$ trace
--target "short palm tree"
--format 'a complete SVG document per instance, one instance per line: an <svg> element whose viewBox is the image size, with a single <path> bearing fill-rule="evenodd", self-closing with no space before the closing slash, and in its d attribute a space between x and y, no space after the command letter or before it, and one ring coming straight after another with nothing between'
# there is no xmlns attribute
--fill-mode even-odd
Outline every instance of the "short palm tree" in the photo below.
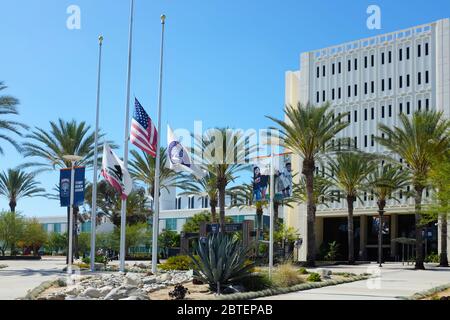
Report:
<svg viewBox="0 0 450 320"><path fill-rule="evenodd" d="M272 117L267 117L275 122L281 127L280 133L283 146L298 156L303 160L302 171L306 181L307 227L307 266L315 266L316 251L315 238L315 226L316 204L314 194L314 174L317 163L321 157L333 148L332 140L344 129L348 126L348 122L342 121L348 114L343 114L335 116L328 103L321 106L305 105L299 103L297 107L287 106L285 112L286 120L279 120Z"/></svg>
<svg viewBox="0 0 450 320"><path fill-rule="evenodd" d="M212 223L217 223L217 212L216 212L218 204L218 193L216 177L209 172L207 172L205 176L196 180L193 176L184 176L178 183L179 188L184 191L179 195L196 196L206 198L209 200L209 204L211 212L211 217Z"/></svg>
<svg viewBox="0 0 450 320"><path fill-rule="evenodd" d="M148 194L154 199L155 193L155 173L156 159L144 152L139 152L135 150L131 151L132 158L129 163L130 173L135 180L142 182L146 186ZM165 148L161 148L160 180L160 188L163 189L169 190L170 187L176 186L176 173L167 166L167 157Z"/></svg>
<svg viewBox="0 0 450 320"><path fill-rule="evenodd" d="M225 199L227 191L227 187L237 179L239 173L245 170L249 170L250 166L246 162L246 158L249 153L253 152L254 147L246 145L246 137L239 131L235 131L231 129L223 128L215 128L207 131L203 137L195 136L195 148L194 161L201 164L203 171L215 177L218 192L219 208L219 217L221 233L225 233ZM202 155L199 160L198 155Z"/></svg>
<svg viewBox="0 0 450 320"><path fill-rule="evenodd" d="M404 163L408 166L404 169L410 170L415 196L416 243L416 258L415 269L425 269L424 264L423 236L422 234L424 227L421 221L423 191L427 186L433 159L442 157L450 149L450 121L444 117L442 112L428 111L426 112L416 112L411 118L404 114L399 116L401 126L392 128L384 124L379 125L379 129L383 136L375 138L379 143L403 159Z"/></svg>
<svg viewBox="0 0 450 320"><path fill-rule="evenodd" d="M64 159L64 155L75 155L83 157L76 165L89 167L93 167L95 140L94 131L85 122L69 121L65 121L59 118L58 122L50 121L50 132L40 128L35 128L32 133L27 135L28 141L23 144L23 153L25 157L36 158L42 161L31 161L21 166L35 168L37 173L59 169L69 168L73 165L68 160ZM78 214L79 208L74 208L74 229L77 229ZM94 160L100 164L103 145L99 143L98 150L99 158ZM77 255L77 233L74 231L74 251ZM99 139L103 138L105 134L99 133ZM70 213L68 208L67 212L68 222ZM111 147L115 147L111 142Z"/></svg>
<svg viewBox="0 0 450 320"><path fill-rule="evenodd" d="M339 154L338 154L336 158L330 161L329 165L332 173L332 179L342 196L347 201L348 215L348 260L349 264L353 264L355 262L354 251L354 222L353 220L354 204L358 199L360 194L365 188L365 181L368 176L376 167L374 156L358 152L344 152Z"/></svg>
<svg viewBox="0 0 450 320"><path fill-rule="evenodd" d="M45 189L39 187L40 183L35 180L35 175L25 172L19 169L8 169L7 172L0 173L0 194L8 199L11 212L15 212L16 206L19 199L28 197L39 196L44 196Z"/></svg>
<svg viewBox="0 0 450 320"><path fill-rule="evenodd" d="M11 133L17 136L22 136L21 129L27 129L28 127L22 123L5 119L0 118L0 140L4 140L8 142L14 146L17 150L21 150L19 143L12 137L6 133ZM11 96L7 95L0 95L0 116L2 117L5 115L18 115L18 111L17 106L19 104L19 100ZM5 90L7 87L3 84L5 83L0 81L0 91ZM5 152L0 144L0 155Z"/></svg>
<svg viewBox="0 0 450 320"><path fill-rule="evenodd" d="M379 265L382 266L382 241L383 237L382 224L386 205L388 200L391 199L397 200L394 195L394 193L408 186L410 182L409 172L401 170L401 167L388 164L389 165L380 166L369 175L367 181L367 189L373 193L377 200L379 219L378 249L378 257Z"/></svg>

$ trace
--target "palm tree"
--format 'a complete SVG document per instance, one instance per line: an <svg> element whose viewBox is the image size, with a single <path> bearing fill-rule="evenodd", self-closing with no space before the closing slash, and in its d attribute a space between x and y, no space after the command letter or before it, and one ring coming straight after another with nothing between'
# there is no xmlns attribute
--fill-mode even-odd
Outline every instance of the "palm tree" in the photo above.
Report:
<svg viewBox="0 0 450 320"><path fill-rule="evenodd" d="M36 196L44 196L45 189L39 187L39 182L35 181L35 176L32 174L23 172L19 169L8 169L8 171L0 173L0 194L8 199L11 212L15 212L18 200L22 198Z"/></svg>
<svg viewBox="0 0 450 320"><path fill-rule="evenodd" d="M209 204L211 211L211 215L212 223L217 223L217 214L216 212L218 204L218 193L216 177L209 172L207 172L205 176L199 179L195 179L191 176L185 176L179 181L178 185L183 191L180 195L196 196L206 198L209 200Z"/></svg>
<svg viewBox="0 0 450 320"><path fill-rule="evenodd" d="M450 149L450 121L445 119L442 112L428 111L426 112L416 112L411 119L404 114L400 114L401 127L392 128L386 125L380 124L379 129L384 136L375 138L379 143L402 158L411 174L415 195L416 246L416 258L415 269L424 269L423 235L422 234L424 227L421 221L423 191L427 186L433 159L442 157Z"/></svg>
<svg viewBox="0 0 450 320"><path fill-rule="evenodd" d="M83 157L76 165L89 167L93 166L95 146L95 140L94 131L84 121L79 123L74 120L69 122L59 119L57 122L50 121L50 132L40 128L35 128L32 133L25 136L30 140L23 144L23 153L25 157L39 158L42 162L31 161L21 166L24 167L31 167L36 168L36 173L47 171L52 171L58 169L71 168L72 164L68 160L64 159L64 155L75 155ZM77 225L79 207L74 207L74 228L76 231ZM77 255L77 233L74 231L74 251ZM98 150L99 158L95 160L100 162L101 158L103 145L99 145ZM105 134L99 133L99 139L103 138ZM69 207L67 211L68 221L70 213Z"/></svg>
<svg viewBox="0 0 450 320"><path fill-rule="evenodd" d="M378 259L380 267L382 266L382 245L383 235L382 226L383 216L385 212L385 207L388 199L393 199L399 201L394 197L394 193L408 186L410 182L409 172L401 170L401 167L395 166L389 164L389 165L380 166L369 175L367 181L367 187L374 195L377 199L379 218L378 251Z"/></svg>
<svg viewBox="0 0 450 320"><path fill-rule="evenodd" d="M130 173L135 180L145 184L149 195L154 199L155 193L155 173L156 159L144 152L139 152L135 150L130 151L133 158L129 161ZM160 178L160 185L161 189L169 190L170 187L176 186L176 173L167 166L167 157L165 148L161 148Z"/></svg>
<svg viewBox="0 0 450 320"><path fill-rule="evenodd" d="M354 204L358 199L360 194L365 188L365 181L368 176L376 167L374 156L358 152L344 152L337 155L335 159L330 161L329 165L332 173L332 179L341 193L342 197L346 199L348 210L348 260L349 264L354 264L355 260L354 253L354 218L353 220Z"/></svg>
<svg viewBox="0 0 450 320"><path fill-rule="evenodd" d="M286 120L279 120L272 117L267 117L275 122L281 127L280 136L281 134L282 145L303 159L302 173L306 179L307 207L307 266L315 266L316 251L315 240L315 226L316 204L314 200L314 172L316 168L316 164L324 154L333 149L333 145L332 141L336 135L348 126L348 122L341 120L348 116L345 113L337 116L330 110L330 104L325 104L321 106L305 105L299 103L297 107L287 106L285 112Z"/></svg>
<svg viewBox="0 0 450 320"><path fill-rule="evenodd" d="M249 165L245 164L247 155L254 151L254 146L247 146L247 137L240 132L225 128L217 128L206 131L208 132L202 137L195 136L195 146L194 163L201 163L202 170L215 177L216 185L218 191L219 207L219 217L221 233L225 233L225 199L227 187L238 178L237 173L250 169ZM202 155L200 160L198 155Z"/></svg>
<svg viewBox="0 0 450 320"><path fill-rule="evenodd" d="M18 122L0 118L0 140L4 140L8 142L13 145L16 149L20 151L20 146L15 139L11 137L4 132L12 133L18 136L22 136L20 129L27 129L28 127L23 124ZM7 115L18 115L18 111L17 106L19 104L19 100L11 96L7 95L0 95L0 116ZM7 87L3 84L5 83L0 81L0 91L5 90ZM4 152L3 148L0 145L0 154L3 154Z"/></svg>

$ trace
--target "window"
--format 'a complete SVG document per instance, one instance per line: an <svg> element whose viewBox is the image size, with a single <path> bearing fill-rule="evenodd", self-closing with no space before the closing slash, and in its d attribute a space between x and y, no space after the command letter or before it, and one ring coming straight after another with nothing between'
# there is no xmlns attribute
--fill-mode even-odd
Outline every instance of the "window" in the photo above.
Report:
<svg viewBox="0 0 450 320"><path fill-rule="evenodd" d="M368 66L368 58L369 57L365 56L364 61L364 67L367 68Z"/></svg>
<svg viewBox="0 0 450 320"><path fill-rule="evenodd" d="M317 90L316 95L316 102L319 103L320 101L320 97L319 99L320 94Z"/></svg>
<svg viewBox="0 0 450 320"><path fill-rule="evenodd" d="M338 99L341 99L341 88L338 88Z"/></svg>
<svg viewBox="0 0 450 320"><path fill-rule="evenodd" d="M177 219L175 218L171 218L173 219L166 219L166 227L165 229L169 231L177 231Z"/></svg>
<svg viewBox="0 0 450 320"><path fill-rule="evenodd" d="M371 119L374 120L375 118L375 109L373 108L371 108Z"/></svg>
<svg viewBox="0 0 450 320"><path fill-rule="evenodd" d="M322 95L322 101L325 102L326 100L326 94L325 90L323 90Z"/></svg>
<svg viewBox="0 0 450 320"><path fill-rule="evenodd" d="M382 79L381 88L381 89L384 93L385 89L385 81L386 80Z"/></svg>
<svg viewBox="0 0 450 320"><path fill-rule="evenodd" d="M368 111L366 108L364 111L364 120L367 121L368 119Z"/></svg>
<svg viewBox="0 0 450 320"><path fill-rule="evenodd" d="M406 82L407 87L410 87L410 76L408 73L407 78L407 82L406 80L407 84Z"/></svg>
<svg viewBox="0 0 450 320"><path fill-rule="evenodd" d="M409 60L410 58L410 47L407 47L406 52L406 59Z"/></svg>
<svg viewBox="0 0 450 320"><path fill-rule="evenodd" d="M368 93L368 84L369 83L365 82L364 87L364 91L367 96Z"/></svg>
<svg viewBox="0 0 450 320"><path fill-rule="evenodd" d="M350 123L351 123L351 113L349 112L347 116L347 122Z"/></svg>
<svg viewBox="0 0 450 320"><path fill-rule="evenodd" d="M409 115L411 110L410 109L410 102L407 102L407 114Z"/></svg>
<svg viewBox="0 0 450 320"><path fill-rule="evenodd" d="M375 137L372 133L371 138L371 146L374 147L375 145Z"/></svg>
<svg viewBox="0 0 450 320"><path fill-rule="evenodd" d="M354 86L354 96L357 96L358 94L358 89L356 83Z"/></svg>
<svg viewBox="0 0 450 320"><path fill-rule="evenodd" d="M351 97L351 86L348 86L348 97Z"/></svg>
<svg viewBox="0 0 450 320"><path fill-rule="evenodd" d="M338 72L340 75L342 70L340 69L342 69L341 66L341 62L339 62L338 65Z"/></svg>
<svg viewBox="0 0 450 320"><path fill-rule="evenodd" d="M389 105L388 111L389 117L392 117L392 105Z"/></svg>
<svg viewBox="0 0 450 320"><path fill-rule="evenodd" d="M428 84L429 82L429 71L426 71L425 76L425 83Z"/></svg>
<svg viewBox="0 0 450 320"><path fill-rule="evenodd" d="M421 111L422 107L422 101L420 100L418 100L418 111Z"/></svg>
<svg viewBox="0 0 450 320"><path fill-rule="evenodd" d="M417 53L418 57L421 57L421 44L419 44L417 48Z"/></svg>
<svg viewBox="0 0 450 320"><path fill-rule="evenodd" d="M320 68L318 65L317 70L317 78L321 77L320 76Z"/></svg>
<svg viewBox="0 0 450 320"><path fill-rule="evenodd" d="M389 90L392 90L392 78L389 78Z"/></svg>
<svg viewBox="0 0 450 320"><path fill-rule="evenodd" d="M326 75L326 67L324 64L323 69L323 71L322 72L324 78Z"/></svg>
<svg viewBox="0 0 450 320"><path fill-rule="evenodd" d="M382 52L381 57L381 62L383 66L385 63L385 54L386 53Z"/></svg>
<svg viewBox="0 0 450 320"><path fill-rule="evenodd" d="M332 92L332 100L335 100L335 90L333 87Z"/></svg>
<svg viewBox="0 0 450 320"><path fill-rule="evenodd" d="M399 88L402 88L403 86L403 76L400 76L399 79Z"/></svg>
<svg viewBox="0 0 450 320"><path fill-rule="evenodd" d="M375 91L375 83L373 80L371 83L371 92L374 93Z"/></svg>
<svg viewBox="0 0 450 320"><path fill-rule="evenodd" d="M425 55L428 56L429 54L429 43L426 43L425 46Z"/></svg>
<svg viewBox="0 0 450 320"><path fill-rule="evenodd" d="M403 103L400 103L399 106L399 114L402 114L403 112Z"/></svg>
<svg viewBox="0 0 450 320"><path fill-rule="evenodd" d="M351 60L348 60L348 70L350 73L351 69Z"/></svg>
<svg viewBox="0 0 450 320"><path fill-rule="evenodd" d="M354 112L354 122L356 123L358 120L358 112L356 109Z"/></svg>
<svg viewBox="0 0 450 320"><path fill-rule="evenodd" d="M420 72L418 72L418 85L421 85L422 79L422 73Z"/></svg>
<svg viewBox="0 0 450 320"><path fill-rule="evenodd" d="M354 139L354 148L357 149L358 147L358 139L356 136Z"/></svg>
<svg viewBox="0 0 450 320"><path fill-rule="evenodd" d="M53 232L57 233L61 233L61 223L57 223L53 225L55 226L54 227Z"/></svg>
<svg viewBox="0 0 450 320"><path fill-rule="evenodd" d="M385 106L382 106L381 111L383 120L385 117Z"/></svg>
<svg viewBox="0 0 450 320"><path fill-rule="evenodd" d="M427 97L425 104L426 111L429 111L429 101L430 101Z"/></svg>
<svg viewBox="0 0 450 320"><path fill-rule="evenodd" d="M332 66L332 75L335 75L335 63L333 63Z"/></svg>
<svg viewBox="0 0 450 320"><path fill-rule="evenodd" d="M402 61L403 57L403 50L401 47L399 50L399 61Z"/></svg>
<svg viewBox="0 0 450 320"><path fill-rule="evenodd" d="M365 135L364 140L364 145L367 149L368 145L368 137L369 136Z"/></svg>
<svg viewBox="0 0 450 320"><path fill-rule="evenodd" d="M358 63L356 57L354 60L354 67L355 71L358 70Z"/></svg>
<svg viewBox="0 0 450 320"><path fill-rule="evenodd" d="M190 209L194 209L195 207L195 198L193 197L189 197L188 200L188 208Z"/></svg>
<svg viewBox="0 0 450 320"><path fill-rule="evenodd" d="M375 63L374 59L374 55L371 55L371 66L374 67Z"/></svg>
<svg viewBox="0 0 450 320"><path fill-rule="evenodd" d="M392 51L389 51L388 54L388 62L391 63L392 63Z"/></svg>
<svg viewBox="0 0 450 320"><path fill-rule="evenodd" d="M181 197L177 197L179 198L176 198L176 208L177 210L181 210Z"/></svg>

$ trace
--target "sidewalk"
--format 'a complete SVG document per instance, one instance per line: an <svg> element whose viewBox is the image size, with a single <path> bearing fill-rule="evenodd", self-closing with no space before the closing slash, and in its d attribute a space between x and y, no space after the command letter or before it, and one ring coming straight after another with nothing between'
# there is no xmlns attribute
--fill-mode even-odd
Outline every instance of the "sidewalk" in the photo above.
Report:
<svg viewBox="0 0 450 320"><path fill-rule="evenodd" d="M407 297L419 292L425 291L435 287L450 283L450 268L446 269L436 268L431 265L426 266L427 270L423 271L415 271L412 266L403 266L401 264L387 264L381 269L381 276L367 280L310 290L263 298L259 300L395 300L399 297ZM350 272L358 274L365 273L377 273L377 264L370 265L340 266L325 267L334 272Z"/></svg>
<svg viewBox="0 0 450 320"><path fill-rule="evenodd" d="M0 270L0 300L13 300L24 297L27 293L27 291L33 289L46 281L55 279L63 273L61 271L64 267L66 262L64 257L52 257L37 261L14 261L8 260L4 261L0 261L0 264L8 265L8 267Z"/></svg>

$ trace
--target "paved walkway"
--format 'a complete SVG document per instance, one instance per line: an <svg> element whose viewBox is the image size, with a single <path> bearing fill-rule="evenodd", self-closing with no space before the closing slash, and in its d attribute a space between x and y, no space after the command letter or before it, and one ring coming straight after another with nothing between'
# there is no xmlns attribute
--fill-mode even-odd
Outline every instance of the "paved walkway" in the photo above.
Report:
<svg viewBox="0 0 450 320"><path fill-rule="evenodd" d="M24 297L27 293L27 291L33 289L46 281L55 279L62 274L61 271L65 266L65 258L55 257L45 258L40 261L0 261L0 265L7 265L8 267L0 270L0 300L13 300Z"/></svg>
<svg viewBox="0 0 450 320"><path fill-rule="evenodd" d="M431 265L426 266L427 270L423 271L416 271L410 266L403 266L401 264L387 264L381 269L376 268L378 264L350 266L334 266L325 268L337 272L349 272L359 274L365 273L378 274L378 276L365 281L361 281L339 285L281 295L263 298L260 300L396 300L398 297L411 296L419 292L425 291L444 284L450 284L450 269L435 268Z"/></svg>

